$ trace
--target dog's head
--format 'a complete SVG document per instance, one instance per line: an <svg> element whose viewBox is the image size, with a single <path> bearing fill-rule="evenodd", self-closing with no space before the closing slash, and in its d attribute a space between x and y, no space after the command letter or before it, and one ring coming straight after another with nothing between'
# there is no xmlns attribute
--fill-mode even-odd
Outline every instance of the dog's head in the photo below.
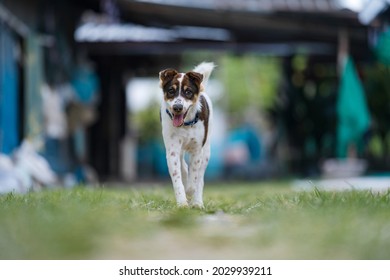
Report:
<svg viewBox="0 0 390 280"><path fill-rule="evenodd" d="M170 112L172 116L173 125L176 127L182 126L188 113L191 108L197 108L197 105L200 94L203 90L202 84L203 76L202 74L195 72L180 73L173 69L167 69L159 72L160 86L162 88L164 96L164 101L166 102L167 108Z"/></svg>

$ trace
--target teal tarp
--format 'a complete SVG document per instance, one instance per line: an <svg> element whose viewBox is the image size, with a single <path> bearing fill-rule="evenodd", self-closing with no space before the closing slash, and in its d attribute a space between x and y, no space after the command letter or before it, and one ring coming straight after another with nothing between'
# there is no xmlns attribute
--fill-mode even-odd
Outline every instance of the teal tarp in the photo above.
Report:
<svg viewBox="0 0 390 280"><path fill-rule="evenodd" d="M390 65L390 29L389 29L384 32L380 34L378 40L377 44L375 48L375 52L379 61L386 65Z"/></svg>
<svg viewBox="0 0 390 280"><path fill-rule="evenodd" d="M371 120L363 87L358 75L351 57L347 57L345 63L342 75L339 89L337 105L338 123L338 134L337 153L338 157L343 158L347 157L348 149L353 145L356 147L358 154L361 154L363 149L363 138L364 134L369 128Z"/></svg>

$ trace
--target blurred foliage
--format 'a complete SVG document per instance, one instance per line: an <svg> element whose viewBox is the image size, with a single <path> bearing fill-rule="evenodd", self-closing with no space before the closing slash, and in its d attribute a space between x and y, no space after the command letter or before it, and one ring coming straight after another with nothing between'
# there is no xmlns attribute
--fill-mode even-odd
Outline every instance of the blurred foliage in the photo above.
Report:
<svg viewBox="0 0 390 280"><path fill-rule="evenodd" d="M274 106L276 100L279 81L281 77L281 66L280 59L273 57L267 57L260 55L253 54L237 55L221 52L201 51L203 52L192 52L183 55L183 65L184 69L191 69L202 61L213 61L217 66L215 73L213 77L218 79L223 83L225 90L222 106L230 113L235 113L242 116L242 113L246 111L250 107L260 111L268 109Z"/></svg>
<svg viewBox="0 0 390 280"><path fill-rule="evenodd" d="M372 132L373 136L369 145L369 152L373 155L379 158L382 157L389 157L390 147L387 139L390 137L390 122L389 124L390 117L390 67L380 63L378 63L364 68L365 83L369 108L372 116Z"/></svg>
<svg viewBox="0 0 390 280"><path fill-rule="evenodd" d="M276 101L279 81L281 77L281 68L280 59L251 54L240 56L226 55L221 60L221 64L220 77L225 87L226 98L224 98L225 103L223 105L228 111L239 115L246 111L249 107L254 108L260 111L273 107Z"/></svg>
<svg viewBox="0 0 390 280"><path fill-rule="evenodd" d="M279 147L286 145L286 149L283 153L278 155L288 164L291 172L306 176L316 176L320 172L318 159L333 157L335 149L335 135L336 115L335 108L337 93L338 83L335 63L323 59L302 54L292 56L284 57L281 72L282 80L276 85L278 92L277 101L274 107L270 109L269 114L277 130L277 135L276 142L270 153L276 156Z"/></svg>
<svg viewBox="0 0 390 280"><path fill-rule="evenodd" d="M182 56L182 71L189 71L202 62L214 62L217 66L217 71L220 70L220 63L221 58L225 55L224 52L210 51L191 51L189 52L184 52ZM213 78L215 78L214 74L213 73Z"/></svg>
<svg viewBox="0 0 390 280"><path fill-rule="evenodd" d="M364 72L365 78L365 86L367 93L367 98L369 106L374 118L374 124L375 128L381 131L387 131L390 129L390 125L389 121L390 117L390 67L379 63L365 68Z"/></svg>
<svg viewBox="0 0 390 280"><path fill-rule="evenodd" d="M134 124L138 138L139 142L142 144L146 143L152 140L158 139L161 135L160 112L160 105L158 102L154 102L145 109L138 112L128 116L132 119L130 123Z"/></svg>

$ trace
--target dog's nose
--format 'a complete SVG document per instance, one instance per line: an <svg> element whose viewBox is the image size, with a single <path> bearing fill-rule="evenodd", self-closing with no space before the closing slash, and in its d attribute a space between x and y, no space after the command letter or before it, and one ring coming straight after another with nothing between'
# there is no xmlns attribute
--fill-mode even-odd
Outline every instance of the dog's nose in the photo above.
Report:
<svg viewBox="0 0 390 280"><path fill-rule="evenodd" d="M177 113L181 113L183 109L183 105L181 104L174 104L173 107L174 112Z"/></svg>

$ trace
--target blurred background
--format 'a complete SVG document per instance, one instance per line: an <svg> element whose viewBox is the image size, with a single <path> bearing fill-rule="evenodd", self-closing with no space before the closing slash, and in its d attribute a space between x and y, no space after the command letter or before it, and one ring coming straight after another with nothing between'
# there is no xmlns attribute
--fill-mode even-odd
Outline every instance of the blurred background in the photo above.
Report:
<svg viewBox="0 0 390 280"><path fill-rule="evenodd" d="M0 0L0 192L21 191L56 185L69 187L82 183L128 182L169 180L159 118L159 105L162 93L158 86L158 72L168 67L188 71L202 61L214 61L217 65L207 90L215 106L215 126L212 133L212 157L206 175L206 180L260 180L278 178L310 178L371 175L382 176L390 172L390 2L385 0L199 0Z"/></svg>

